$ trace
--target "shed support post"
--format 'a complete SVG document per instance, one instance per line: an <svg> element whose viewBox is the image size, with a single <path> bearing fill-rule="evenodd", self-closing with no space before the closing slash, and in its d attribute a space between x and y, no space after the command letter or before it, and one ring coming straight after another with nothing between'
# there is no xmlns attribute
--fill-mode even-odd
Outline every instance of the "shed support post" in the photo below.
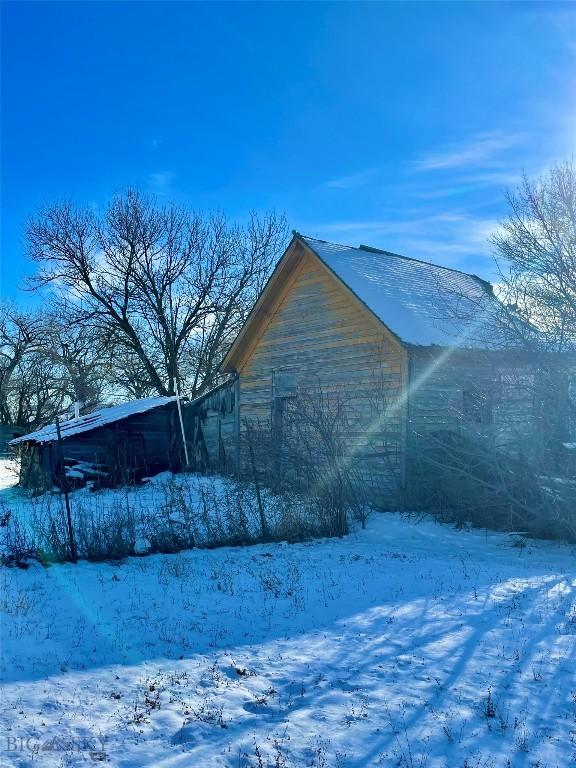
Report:
<svg viewBox="0 0 576 768"><path fill-rule="evenodd" d="M177 380L175 376L174 381L174 389L176 397L177 407L178 412L183 444L186 463L186 467L189 467L190 464L187 444L182 413L180 398Z"/></svg>
<svg viewBox="0 0 576 768"><path fill-rule="evenodd" d="M72 523L69 497L68 490L68 482L65 468L61 433L59 420L56 416L56 429L58 446L61 481L62 489L64 493L67 518L67 524L69 539L71 559L73 563L77 563L77 552Z"/></svg>

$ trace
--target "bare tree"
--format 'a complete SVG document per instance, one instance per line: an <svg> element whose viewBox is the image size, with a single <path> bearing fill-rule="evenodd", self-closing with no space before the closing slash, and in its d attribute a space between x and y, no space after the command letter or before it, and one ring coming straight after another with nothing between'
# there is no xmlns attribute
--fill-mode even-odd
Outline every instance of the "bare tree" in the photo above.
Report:
<svg viewBox="0 0 576 768"><path fill-rule="evenodd" d="M47 347L45 329L41 314L23 312L10 305L2 305L0 309L0 423L6 425L33 428L50 420L62 409L68 393L67 383L61 372L55 368L45 354Z"/></svg>
<svg viewBox="0 0 576 768"><path fill-rule="evenodd" d="M466 423L461 419L458 434L444 430L417 435L413 446L414 488L426 508L447 506L449 515L491 526L574 537L576 529L573 441L576 434L576 172L572 161L558 164L536 181L525 176L517 190L508 193L508 215L491 239L500 276L495 298L488 285L484 291L461 290L455 280L454 296L442 301L438 319L454 321L454 328L466 328L465 340L475 347L475 359L480 361L486 380L475 380L476 394L494 403L496 418L485 426Z"/></svg>
<svg viewBox="0 0 576 768"><path fill-rule="evenodd" d="M554 463L563 443L570 440L576 429L576 171L572 162L557 164L542 178L534 180L524 177L518 189L508 193L508 215L491 238L499 279L495 293L487 283L483 290L472 291L455 280L453 290L437 290L438 319L452 325L455 339L475 347L477 356L483 355L486 367L493 366L500 381L494 381L494 389L505 383L507 394L511 394L513 381L531 412L536 426L533 436L532 455L545 464Z"/></svg>
<svg viewBox="0 0 576 768"><path fill-rule="evenodd" d="M53 364L55 371L62 369L62 376L67 382L67 392L69 399L81 403L84 409L91 410L101 403L110 384L109 359L106 341L92 325L63 322L60 316L52 314L43 321L43 333L44 339L40 352Z"/></svg>
<svg viewBox="0 0 576 768"><path fill-rule="evenodd" d="M576 426L576 173L573 162L565 162L557 165L539 179L531 180L525 175L517 190L507 193L509 215L491 239L501 277L500 295L512 318L519 318L521 322L508 322L506 335L511 345L522 346L530 351L533 364L533 399L540 428L537 438L541 444L541 454L554 464L563 442L568 441Z"/></svg>
<svg viewBox="0 0 576 768"><path fill-rule="evenodd" d="M36 324L32 319L11 306L3 304L0 308L0 417L2 424L13 424L14 415L10 398L10 392L16 372L24 357L37 343L37 335Z"/></svg>
<svg viewBox="0 0 576 768"><path fill-rule="evenodd" d="M105 369L110 388L117 394L130 399L137 399L154 396L157 392L142 361L132 350L127 348L120 342L112 341L107 344L107 363Z"/></svg>
<svg viewBox="0 0 576 768"><path fill-rule="evenodd" d="M173 394L175 378L190 395L199 394L213 382L219 358L254 301L287 237L285 218L271 213L262 216L252 215L247 226L232 225L222 213L203 215L172 205L160 207L137 191L130 189L115 197L102 216L69 203L47 207L28 224L27 233L29 255L41 267L33 283L35 287L50 285L67 298L70 315L76 322L92 324L117 345L120 351L137 359L145 374L145 378L159 395Z"/></svg>
<svg viewBox="0 0 576 768"><path fill-rule="evenodd" d="M549 353L573 350L576 343L576 170L572 161L554 166L548 174L534 181L525 176L519 188L507 194L509 215L491 239L501 276L501 295L506 306L529 327L537 328L539 333L530 335L527 341L533 349L537 347ZM510 333L517 337L520 325L510 325Z"/></svg>

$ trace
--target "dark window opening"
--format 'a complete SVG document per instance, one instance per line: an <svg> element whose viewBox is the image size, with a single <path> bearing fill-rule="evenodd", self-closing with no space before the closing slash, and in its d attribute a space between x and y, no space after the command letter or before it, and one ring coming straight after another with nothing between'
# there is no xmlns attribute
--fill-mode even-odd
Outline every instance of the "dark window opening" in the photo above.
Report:
<svg viewBox="0 0 576 768"><path fill-rule="evenodd" d="M280 399L295 398L298 393L296 369L292 368L273 369L272 382L272 390L273 400Z"/></svg>
<svg viewBox="0 0 576 768"><path fill-rule="evenodd" d="M486 425L492 423L492 402L490 397L486 391L476 387L463 390L462 404L463 420L468 424Z"/></svg>

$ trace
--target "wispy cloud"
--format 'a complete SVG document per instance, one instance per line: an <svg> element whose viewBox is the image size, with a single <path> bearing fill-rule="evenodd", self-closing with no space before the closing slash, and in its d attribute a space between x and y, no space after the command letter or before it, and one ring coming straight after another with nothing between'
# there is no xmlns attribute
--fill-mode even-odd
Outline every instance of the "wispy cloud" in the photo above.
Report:
<svg viewBox="0 0 576 768"><path fill-rule="evenodd" d="M519 145L524 138L522 134L514 133L510 134L491 132L476 135L461 143L449 145L442 149L426 154L412 162L412 169L419 172L443 170L455 170L474 167L499 166L502 162L501 153Z"/></svg>
<svg viewBox="0 0 576 768"><path fill-rule="evenodd" d="M433 226L441 224L451 224L464 221L468 218L465 214L455 213L446 213L424 214L415 212L411 214L404 211L401 218L365 220L343 220L314 225L312 230L322 232L331 235L344 235L353 236L357 233L369 233L375 236L391 234L396 235L419 231L425 231Z"/></svg>
<svg viewBox="0 0 576 768"><path fill-rule="evenodd" d="M164 170L165 171L159 171L152 173L148 176L147 183L148 189L154 194L161 196L169 194L172 190L172 184L175 178L175 174L173 172Z"/></svg>
<svg viewBox="0 0 576 768"><path fill-rule="evenodd" d="M325 186L330 188L343 189L350 189L363 186L370 182L382 169L379 167L373 167L353 174L336 178L326 182Z"/></svg>
<svg viewBox="0 0 576 768"><path fill-rule="evenodd" d="M488 238L497 228L499 223L496 218L476 216L462 212L410 213L404 211L400 217L368 220L344 220L322 223L311 224L301 230L308 234L353 245L364 243L428 261L472 271L483 271L489 278L492 268Z"/></svg>
<svg viewBox="0 0 576 768"><path fill-rule="evenodd" d="M436 184L432 187L417 190L412 193L421 200L431 200L470 194L489 187L500 190L503 188L517 186L523 176L520 172L496 171L466 175L459 175L451 184L445 185Z"/></svg>
<svg viewBox="0 0 576 768"><path fill-rule="evenodd" d="M548 164L553 143L556 152L568 144L560 128L562 120L558 117L550 134L554 142L539 142L536 133L522 133L509 129L471 134L465 139L430 147L412 160L405 161L393 184L384 173L384 166L372 167L355 174L336 178L324 185L338 189L352 189L355 206L350 210L359 211L358 199L365 200L371 213L366 216L344 214L342 218L298 224L301 231L329 240L354 245L364 243L413 257L477 273L489 279L496 276L489 239L499 228L505 209L503 189L517 186L524 171L532 177ZM375 198L381 201L375 210Z"/></svg>

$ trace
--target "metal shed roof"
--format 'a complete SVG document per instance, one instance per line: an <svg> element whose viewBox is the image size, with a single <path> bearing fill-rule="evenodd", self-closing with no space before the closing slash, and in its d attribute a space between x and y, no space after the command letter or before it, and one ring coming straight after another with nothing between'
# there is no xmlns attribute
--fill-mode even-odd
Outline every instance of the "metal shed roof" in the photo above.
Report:
<svg viewBox="0 0 576 768"><path fill-rule="evenodd" d="M60 422L61 435L63 439L107 425L124 419L130 416L148 411L176 401L175 396L167 397L152 397L135 400L119 405L100 409L79 417ZM8 445L13 446L27 442L33 442L41 444L52 442L57 439L56 427L54 423L41 429L10 441Z"/></svg>

